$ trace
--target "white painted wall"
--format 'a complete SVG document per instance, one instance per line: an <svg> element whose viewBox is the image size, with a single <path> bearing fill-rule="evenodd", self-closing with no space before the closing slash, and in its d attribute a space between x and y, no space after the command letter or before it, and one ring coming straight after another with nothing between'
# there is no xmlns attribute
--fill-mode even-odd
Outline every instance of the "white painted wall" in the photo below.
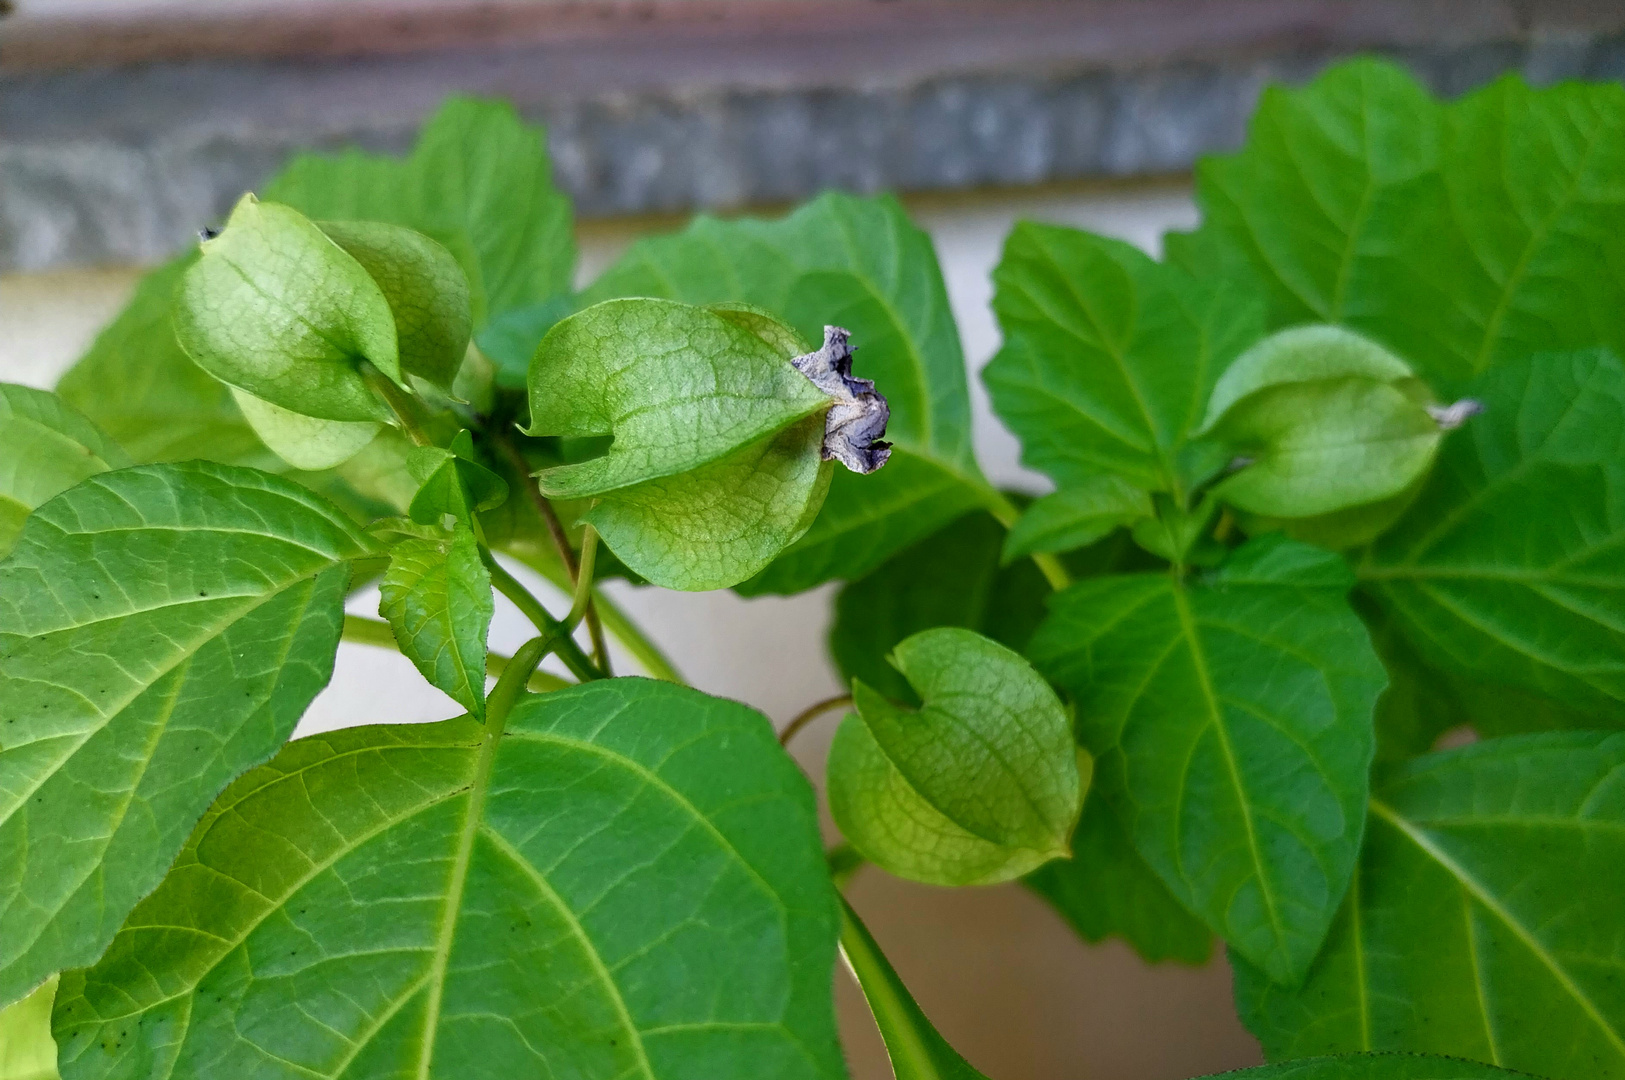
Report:
<svg viewBox="0 0 1625 1080"><path fill-rule="evenodd" d="M1220 961L1199 972L1170 966L1149 970L1120 944L1086 947L1040 902L1016 887L953 891L914 886L868 870L854 886L853 900L945 1034L996 1080L1169 1080L1257 1062L1257 1048L1230 1014L1227 972ZM910 202L916 217L935 239L972 375L975 437L986 473L998 484L1043 491L1048 483L1019 465L1017 443L993 415L977 374L998 347L989 276L1010 226L1021 217L1074 225L1122 238L1156 253L1163 231L1194 225L1195 211L1183 185L926 198ZM729 592L686 594L612 584L609 591L667 651L685 677L702 690L748 702L781 724L804 706L840 690L824 649L832 587L793 598L742 599ZM115 269L0 279L0 380L49 387L125 300L139 272ZM350 644L342 645L334 678L300 726L301 734L359 723L441 719L457 710L397 654ZM859 999L843 988L842 1011L858 1080L877 1080L890 1074ZM635 223L587 223L581 231L583 281L611 262L642 227ZM515 611L501 607L492 630L492 648L509 653L529 634ZM830 718L798 740L797 755L817 777L834 723ZM376 596L356 598L354 611L375 612Z"/></svg>

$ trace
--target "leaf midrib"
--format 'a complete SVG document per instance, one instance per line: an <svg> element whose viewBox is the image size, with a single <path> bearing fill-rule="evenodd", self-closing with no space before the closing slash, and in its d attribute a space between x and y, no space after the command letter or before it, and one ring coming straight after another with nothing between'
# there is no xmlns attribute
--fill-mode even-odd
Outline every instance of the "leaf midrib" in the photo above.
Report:
<svg viewBox="0 0 1625 1080"><path fill-rule="evenodd" d="M430 1071L444 996L444 986L457 924L464 895L474 840L478 832L497 750L500 744L505 715L488 716L479 750L448 886L447 901L429 970L425 977L428 983L429 995L426 1007L417 1073L418 1080L430 1080Z"/></svg>
<svg viewBox="0 0 1625 1080"><path fill-rule="evenodd" d="M1254 871L1277 942L1284 945L1285 933L1265 871L1248 794L1242 782L1218 697L1213 687L1205 655L1184 587L1176 582L1170 590L1183 635L1188 642L1193 664L1207 710L1227 767L1240 810Z"/></svg>
<svg viewBox="0 0 1625 1080"><path fill-rule="evenodd" d="M1043 237L1039 236L1034 239L1054 273L1064 281L1078 306L1095 330L1101 350L1112 360L1125 386L1130 392L1145 426L1145 434L1150 438L1151 450L1170 493L1182 502L1183 494L1174 463L1158 436L1159 431L1141 387L1131 374L1123 345L1101 332L1104 327L1092 305L1069 275L1065 274L1055 253ZM1052 313L1045 311L1052 324L1065 329L1066 323ZM1131 341L1138 321L1138 313L1128 332ZM1075 332L1067 329L1069 336L1080 338ZM1043 311L1043 304L1034 304Z"/></svg>
<svg viewBox="0 0 1625 1080"><path fill-rule="evenodd" d="M1397 831L1456 880L1461 888L1504 924L1551 973L1559 984L1575 1001L1621 1057L1625 1060L1625 1038L1610 1024L1597 1007L1532 931L1517 920L1488 889L1437 844L1419 824L1410 821L1382 799L1374 795L1369 800L1370 811Z"/></svg>

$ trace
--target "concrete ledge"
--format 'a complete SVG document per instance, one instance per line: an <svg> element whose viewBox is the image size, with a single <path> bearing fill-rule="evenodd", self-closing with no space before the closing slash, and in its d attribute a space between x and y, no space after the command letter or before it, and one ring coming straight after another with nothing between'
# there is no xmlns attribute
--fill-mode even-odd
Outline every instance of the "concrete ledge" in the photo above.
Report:
<svg viewBox="0 0 1625 1080"><path fill-rule="evenodd" d="M1399 57L1442 93L1459 92L1513 68L1536 80L1625 77L1625 4L1487 0L889 0L694 0L663 4L398 2L220 10L171 1L132 21L17 16L0 24L0 271L156 260L184 243L297 149L359 143L379 150L404 150L423 116L454 90L505 97L548 126L558 179L586 216L744 206L799 198L827 185L854 190L935 190L1185 171L1200 154L1237 145L1258 90L1272 79L1298 83L1338 57L1369 50Z"/></svg>

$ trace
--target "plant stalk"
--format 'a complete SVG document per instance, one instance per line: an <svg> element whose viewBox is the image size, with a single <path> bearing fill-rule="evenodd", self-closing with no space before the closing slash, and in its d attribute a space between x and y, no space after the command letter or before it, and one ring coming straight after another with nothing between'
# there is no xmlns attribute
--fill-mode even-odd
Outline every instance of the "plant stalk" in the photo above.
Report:
<svg viewBox="0 0 1625 1080"><path fill-rule="evenodd" d="M566 532L551 502L541 492L523 455L506 434L492 436L495 444L522 479L521 484L534 508L545 523L553 543L568 572L572 590L578 586L581 577L577 559ZM592 646L594 661L607 677L611 672L609 656L595 598L591 594L584 614Z"/></svg>
<svg viewBox="0 0 1625 1080"><path fill-rule="evenodd" d="M566 625L571 628L578 624L592 602L593 580L598 542L598 535L594 527L588 523L584 528L580 560L576 573L575 589L571 610L565 621Z"/></svg>
<svg viewBox="0 0 1625 1080"><path fill-rule="evenodd" d="M896 1080L987 1080L983 1075L967 1063L934 1028L845 898L841 897L840 952L862 991L885 1044Z"/></svg>
<svg viewBox="0 0 1625 1080"><path fill-rule="evenodd" d="M542 660L564 635L560 632L543 634L528 641L517 650L512 660L487 698L486 721L485 729L487 738L499 737L504 729L508 715Z"/></svg>
<svg viewBox="0 0 1625 1080"><path fill-rule="evenodd" d="M420 408L417 402L393 381L371 364L363 363L362 368L364 377L371 387L383 397L415 445L420 446L432 446L433 442L422 429Z"/></svg>
<svg viewBox="0 0 1625 1080"><path fill-rule="evenodd" d="M607 595L595 589L593 609L598 613L605 631L624 647L652 678L687 685L684 679L667 656ZM535 542L523 541L504 546L502 550L536 572L559 589L573 594L573 582L549 545L544 549Z"/></svg>
<svg viewBox="0 0 1625 1080"><path fill-rule="evenodd" d="M491 555L488 549L482 548L481 554L492 576L493 585L517 607L544 636L558 633L560 638L553 647L568 669L582 682L605 678L604 674L594 666L560 620L553 617L538 600Z"/></svg>
<svg viewBox="0 0 1625 1080"><path fill-rule="evenodd" d="M780 734L779 739L781 746L787 746L793 737L814 719L832 710L853 704L852 694L843 694L828 698L813 704L794 717L786 726Z"/></svg>

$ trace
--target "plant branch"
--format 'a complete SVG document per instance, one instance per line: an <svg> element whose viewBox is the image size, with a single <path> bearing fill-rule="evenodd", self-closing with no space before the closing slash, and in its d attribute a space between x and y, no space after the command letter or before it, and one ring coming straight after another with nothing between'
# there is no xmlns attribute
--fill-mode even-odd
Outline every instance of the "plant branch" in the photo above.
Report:
<svg viewBox="0 0 1625 1080"><path fill-rule="evenodd" d="M1030 557L1055 591L1061 591L1072 584L1071 576L1059 559L1052 553L1034 553ZM986 509L1008 530L1020 516L1020 512L1002 492L989 488L987 495Z"/></svg>
<svg viewBox="0 0 1625 1080"><path fill-rule="evenodd" d="M578 561L565 530L551 502L541 492L522 453L506 433L493 433L492 441L518 474L527 497L545 524L554 545L568 573L572 591L578 586L580 578ZM592 645L594 661L606 675L611 673L608 651L594 596L590 595L584 615Z"/></svg>
<svg viewBox="0 0 1625 1080"><path fill-rule="evenodd" d="M605 630L627 649L648 674L653 678L686 685L686 681L659 647L606 595L595 589L594 604ZM573 583L548 544L545 548L532 540L521 540L503 546L503 552L512 556L562 590L573 593Z"/></svg>
<svg viewBox="0 0 1625 1080"><path fill-rule="evenodd" d="M541 661L560 639L560 633L544 633L521 646L487 698L486 723L487 737L501 736L509 713Z"/></svg>
<svg viewBox="0 0 1625 1080"><path fill-rule="evenodd" d="M381 620L346 614L341 639L355 643L390 649L398 651L398 644L389 625ZM538 670L529 678L528 688L535 692L548 692L575 684L549 672ZM511 663L511 658L503 654L487 652L485 664L487 674L499 678Z"/></svg>
<svg viewBox="0 0 1625 1080"><path fill-rule="evenodd" d="M810 706L793 718L780 734L779 739L781 745L786 746L798 732L813 720L825 713L841 707L850 706L853 702L852 694L843 694L822 700Z"/></svg>
<svg viewBox="0 0 1625 1080"><path fill-rule="evenodd" d="M594 527L589 524L584 527L583 539L579 565L577 571L572 607L565 621L567 626L573 628L582 618L592 601L593 590L592 586L598 540L598 535Z"/></svg>
<svg viewBox="0 0 1625 1080"><path fill-rule="evenodd" d="M559 634L560 640L553 645L562 661L576 677L584 682L604 678L604 674L593 665L561 621L553 617L538 600L491 555L488 549L482 548L481 554L491 574L493 585L517 607L543 635Z"/></svg>

